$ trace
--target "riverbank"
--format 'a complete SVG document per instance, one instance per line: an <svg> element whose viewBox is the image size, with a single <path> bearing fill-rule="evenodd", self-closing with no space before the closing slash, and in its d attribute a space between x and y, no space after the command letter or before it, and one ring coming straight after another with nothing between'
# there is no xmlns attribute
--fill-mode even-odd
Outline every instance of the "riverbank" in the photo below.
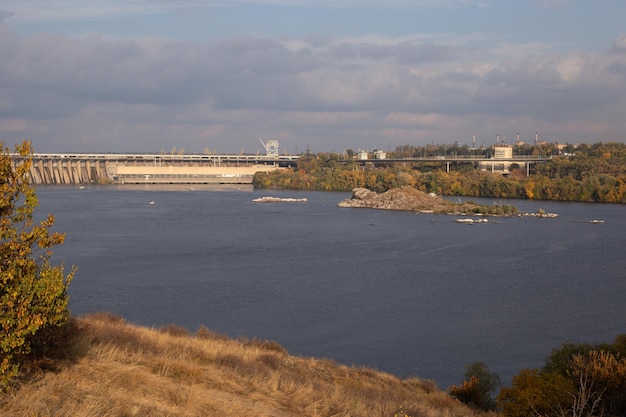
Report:
<svg viewBox="0 0 626 417"><path fill-rule="evenodd" d="M415 378L403 379L370 369L343 366L330 360L291 356L279 343L259 340L233 339L215 333L202 326L193 336L184 329L176 326L154 329L129 324L119 317L101 313L79 318L77 322L79 331L71 342L77 347L74 359L60 365L45 364L55 372L32 368L6 393L0 394L0 414L8 416L57 416L94 417L167 415L172 416L268 416L285 417L308 416L454 416L478 416L475 412L437 388L434 382Z"/></svg>

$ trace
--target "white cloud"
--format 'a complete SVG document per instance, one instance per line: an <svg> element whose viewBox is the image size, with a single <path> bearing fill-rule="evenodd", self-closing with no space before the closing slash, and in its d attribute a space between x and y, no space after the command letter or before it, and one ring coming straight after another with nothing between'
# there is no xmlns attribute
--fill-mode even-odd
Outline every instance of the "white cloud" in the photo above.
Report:
<svg viewBox="0 0 626 417"><path fill-rule="evenodd" d="M618 35L613 44L612 51L615 52L626 53L626 33L622 33Z"/></svg>
<svg viewBox="0 0 626 417"><path fill-rule="evenodd" d="M498 133L512 137L518 131L528 138L536 131L555 132L575 143L586 138L623 140L626 87L626 54L574 52L556 55L547 45L492 42L482 47L472 39L442 37L438 43L423 35L396 37L391 36L283 38L234 36L198 42L157 39L111 39L96 35L75 38L58 35L34 35L20 38L7 24L0 24L0 139L32 138L38 151L157 151L174 147L200 152L206 147L222 152L254 151L258 137L277 137L287 148L304 150L308 144L317 150L382 147L470 138L474 132L483 140ZM622 34L612 47L618 53L623 42Z"/></svg>

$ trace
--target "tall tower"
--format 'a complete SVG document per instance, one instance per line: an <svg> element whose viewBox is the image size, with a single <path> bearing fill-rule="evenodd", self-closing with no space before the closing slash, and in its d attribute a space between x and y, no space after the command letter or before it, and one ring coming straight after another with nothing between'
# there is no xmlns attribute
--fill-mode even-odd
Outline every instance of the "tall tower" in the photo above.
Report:
<svg viewBox="0 0 626 417"><path fill-rule="evenodd" d="M518 143L519 145L520 139L520 135L518 132L516 135L516 143Z"/></svg>
<svg viewBox="0 0 626 417"><path fill-rule="evenodd" d="M475 148L476 144L476 135L474 134L472 138L472 148Z"/></svg>
<svg viewBox="0 0 626 417"><path fill-rule="evenodd" d="M539 142L539 136L537 132L535 134L534 142L535 140L535 144L536 146Z"/></svg>

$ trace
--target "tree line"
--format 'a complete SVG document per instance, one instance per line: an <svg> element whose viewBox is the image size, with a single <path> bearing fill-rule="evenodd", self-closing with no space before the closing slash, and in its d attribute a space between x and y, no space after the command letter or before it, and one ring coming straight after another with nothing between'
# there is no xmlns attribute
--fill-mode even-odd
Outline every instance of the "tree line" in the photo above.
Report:
<svg viewBox="0 0 626 417"><path fill-rule="evenodd" d="M471 162L451 163L449 172L444 162L395 162L363 163L351 157L351 152L341 155L334 153L321 153L303 156L297 163L296 168L255 174L253 183L256 188L267 188L330 191L349 191L354 188L361 187L380 192L403 186L411 186L423 191L440 195L567 201L615 203L626 203L626 145L622 143L598 143L593 144L568 145L559 149L554 145L520 145L513 147L514 155L554 156L546 162L534 164L530 173L513 163L507 176L480 170ZM472 150L454 145L416 147L408 146L398 147L389 158L403 157L408 158L424 156L457 156L480 152L480 157L490 157L490 149Z"/></svg>

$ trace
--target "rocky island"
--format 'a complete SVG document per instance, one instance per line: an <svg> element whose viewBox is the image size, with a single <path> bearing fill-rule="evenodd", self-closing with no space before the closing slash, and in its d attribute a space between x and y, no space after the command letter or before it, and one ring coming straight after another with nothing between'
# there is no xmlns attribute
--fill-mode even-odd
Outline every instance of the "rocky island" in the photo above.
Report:
<svg viewBox="0 0 626 417"><path fill-rule="evenodd" d="M369 208L387 210L393 210L414 211L420 213L463 215L510 215L517 214L517 208L509 205L497 205L489 206L476 204L472 202L456 203L448 201L437 195L420 191L412 187L406 186L395 189L391 189L383 193L377 193L364 188L357 188L353 189L351 198L346 199L338 203L338 207L361 208Z"/></svg>

